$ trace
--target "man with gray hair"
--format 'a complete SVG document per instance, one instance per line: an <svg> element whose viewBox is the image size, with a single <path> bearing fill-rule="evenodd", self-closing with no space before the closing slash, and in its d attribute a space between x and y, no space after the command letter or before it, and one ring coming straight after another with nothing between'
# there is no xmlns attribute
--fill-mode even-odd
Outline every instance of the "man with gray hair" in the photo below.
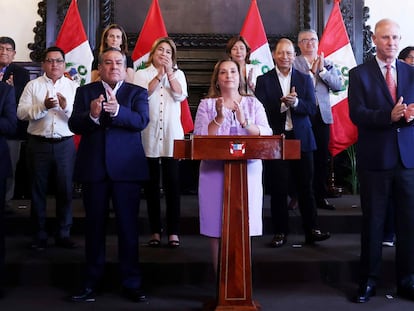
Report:
<svg viewBox="0 0 414 311"><path fill-rule="evenodd" d="M316 32L311 29L306 29L299 32L298 37L298 44L301 54L295 58L293 66L298 70L311 76L315 88L315 92L317 111L315 115L311 117L312 124L312 128L315 138L317 148L314 152L314 174L313 185L316 203L318 208L327 209L335 209L334 205L329 203L326 199L328 195L327 184L329 173L329 152L328 148L330 137L330 126L333 122L329 91L340 91L343 85L343 80L339 71L331 61L325 59L323 51L318 56L318 37Z"/></svg>

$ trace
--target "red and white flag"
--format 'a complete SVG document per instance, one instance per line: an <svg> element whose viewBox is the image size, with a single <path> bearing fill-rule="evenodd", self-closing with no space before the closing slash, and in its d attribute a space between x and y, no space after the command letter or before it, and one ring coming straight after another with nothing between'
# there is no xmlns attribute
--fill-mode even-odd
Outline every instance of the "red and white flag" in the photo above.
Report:
<svg viewBox="0 0 414 311"><path fill-rule="evenodd" d="M134 71L145 68L145 64L148 59L151 48L154 42L159 38L168 36L159 5L158 0L153 0L148 12L134 49L132 55L132 59L134 63ZM181 123L185 134L191 132L194 128L193 120L187 99L184 99L181 103Z"/></svg>
<svg viewBox="0 0 414 311"><path fill-rule="evenodd" d="M145 63L148 59L151 48L154 42L159 38L168 36L159 5L158 0L153 0L136 43L135 47L132 54L132 59L134 63L134 68L136 72L136 70L145 68Z"/></svg>
<svg viewBox="0 0 414 311"><path fill-rule="evenodd" d="M352 122L349 116L348 93L349 70L357 65L354 55L346 30L339 6L340 0L335 0L331 13L326 25L319 44L319 49L318 53L324 52L325 58L331 60L338 68L342 75L345 82L342 90L338 92L331 92L330 97L334 122L330 128L330 135L329 150L333 157L355 143L358 135L356 126Z"/></svg>
<svg viewBox="0 0 414 311"><path fill-rule="evenodd" d="M65 53L66 66L65 75L75 81L82 85L90 82L91 76L91 67L93 59L93 55L83 25L78 9L76 0L72 0L63 23L60 30L55 44L62 49Z"/></svg>
<svg viewBox="0 0 414 311"><path fill-rule="evenodd" d="M270 70L274 67L274 63L263 24L256 0L252 0L250 7L241 30L240 35L244 37L250 46L251 48L251 54L250 58L252 64L260 64L262 74Z"/></svg>

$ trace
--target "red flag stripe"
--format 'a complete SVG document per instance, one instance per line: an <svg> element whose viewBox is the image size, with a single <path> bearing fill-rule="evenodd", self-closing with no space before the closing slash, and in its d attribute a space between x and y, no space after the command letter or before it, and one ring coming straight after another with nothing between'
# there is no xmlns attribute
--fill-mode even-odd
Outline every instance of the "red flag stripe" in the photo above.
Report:
<svg viewBox="0 0 414 311"><path fill-rule="evenodd" d="M148 12L142 28L133 51L132 56L133 61L135 61L150 51L151 47L155 40L161 37L164 37L168 35L161 13L159 5L158 0L153 0Z"/></svg>
<svg viewBox="0 0 414 311"><path fill-rule="evenodd" d="M259 10L257 4L256 0L252 0L252 1L240 33L241 37L242 35L248 41L250 46L253 51L264 45L264 44L268 43L265 31Z"/></svg>
<svg viewBox="0 0 414 311"><path fill-rule="evenodd" d="M338 154L356 142L358 135L356 126L352 122L349 117L349 109L348 100L344 99L332 108L334 122L330 129L330 138L329 147L330 153L334 156Z"/></svg>
<svg viewBox="0 0 414 311"><path fill-rule="evenodd" d="M357 129L350 119L348 101L347 96L342 100L341 100L332 107L333 123L330 127L330 138L329 147L330 153L334 156L346 149L357 141ZM318 53L323 51L327 59L330 59L330 55L335 56L334 52L344 49L350 44L340 9L339 0L335 0L333 7L321 39L320 41ZM355 66L355 58L350 47L350 58L353 64L340 64L347 68Z"/></svg>
<svg viewBox="0 0 414 311"><path fill-rule="evenodd" d="M56 41L56 45L62 49L66 54L87 40L87 38L82 22L78 9L76 0L72 0L61 28Z"/></svg>
<svg viewBox="0 0 414 311"><path fill-rule="evenodd" d="M343 47L349 43L349 39L347 33L340 9L339 2L340 1L336 1L334 5L330 16L325 27L322 37L319 44L319 49L318 53L322 52L321 51L321 47L323 47L323 51L326 57L337 50Z"/></svg>

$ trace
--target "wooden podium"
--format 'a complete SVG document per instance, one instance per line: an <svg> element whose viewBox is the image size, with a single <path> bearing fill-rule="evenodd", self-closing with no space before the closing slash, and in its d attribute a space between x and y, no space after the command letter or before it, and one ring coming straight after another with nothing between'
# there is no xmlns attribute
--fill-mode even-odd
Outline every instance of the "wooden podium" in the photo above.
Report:
<svg viewBox="0 0 414 311"><path fill-rule="evenodd" d="M245 311L255 311L260 310L260 306L252 298L251 255L251 249L249 231L247 179L247 159L300 159L300 140L287 140L282 136L192 136L189 140L176 140L174 146L174 158L181 159L206 160L225 160L224 178L223 218L219 265L219 284L217 301L213 309L217 311L228 311L232 310Z"/></svg>

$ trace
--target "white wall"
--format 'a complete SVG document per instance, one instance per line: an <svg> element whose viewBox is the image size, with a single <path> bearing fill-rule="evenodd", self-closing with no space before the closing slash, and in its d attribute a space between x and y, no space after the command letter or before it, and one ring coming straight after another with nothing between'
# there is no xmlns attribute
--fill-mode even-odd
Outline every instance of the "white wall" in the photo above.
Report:
<svg viewBox="0 0 414 311"><path fill-rule="evenodd" d="M370 17L367 23L371 26L371 30L374 31L374 27L376 22L384 18L390 18L394 20L399 23L401 30L402 38L400 44L400 50L409 45L414 46L413 18L414 6L414 1L394 0L365 0L365 6L369 7L370 11L369 12Z"/></svg>
<svg viewBox="0 0 414 311"><path fill-rule="evenodd" d="M16 43L16 52L15 61L31 61L29 55L31 51L28 49L27 44L34 42L34 34L33 29L36 25L36 21L40 21L41 17L37 13L39 0L0 0L0 36L7 36L13 38Z"/></svg>

